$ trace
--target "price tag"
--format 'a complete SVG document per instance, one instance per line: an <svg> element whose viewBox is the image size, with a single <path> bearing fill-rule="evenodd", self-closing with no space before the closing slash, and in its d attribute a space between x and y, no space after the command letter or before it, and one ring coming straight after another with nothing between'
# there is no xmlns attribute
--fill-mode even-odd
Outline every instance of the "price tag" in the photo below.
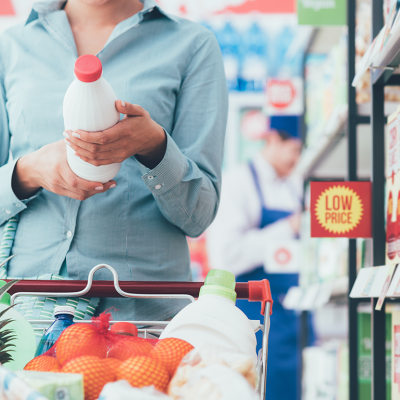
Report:
<svg viewBox="0 0 400 400"><path fill-rule="evenodd" d="M384 284L375 309L380 311L384 302L387 293L393 276L395 270L397 266L398 265L391 265L389 268Z"/></svg>
<svg viewBox="0 0 400 400"><path fill-rule="evenodd" d="M371 237L371 182L311 182L311 199L310 206L311 228L311 237L333 237L364 238Z"/></svg>
<svg viewBox="0 0 400 400"><path fill-rule="evenodd" d="M379 267L374 267L376 268L372 268L372 270L368 279L367 283L364 288L364 289L361 294L363 296L369 296L372 286L379 271Z"/></svg>

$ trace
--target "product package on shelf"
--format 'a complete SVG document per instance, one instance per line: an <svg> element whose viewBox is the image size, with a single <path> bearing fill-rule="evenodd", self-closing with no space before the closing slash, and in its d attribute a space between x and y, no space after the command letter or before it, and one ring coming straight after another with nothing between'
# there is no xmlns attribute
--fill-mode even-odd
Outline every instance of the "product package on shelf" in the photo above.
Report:
<svg viewBox="0 0 400 400"><path fill-rule="evenodd" d="M315 54L311 53L306 56L305 68L306 108L307 139L305 144L309 146L317 142L319 137L327 133L327 124L331 117L336 115L346 104L347 89L345 84L346 80L346 36L343 32L338 44L334 46L328 55Z"/></svg>
<svg viewBox="0 0 400 400"><path fill-rule="evenodd" d="M371 42L371 24L372 18L371 14L372 6L372 0L357 0L356 5L356 71L362 68L363 62L362 57L368 52ZM380 37L374 38L378 40L374 45L375 59L387 43L394 26L399 23L398 7L397 2L392 1L386 6L384 15L386 16L385 26L382 30ZM359 104L371 102L370 72L368 71L361 76L356 86L356 102ZM385 101L389 102L400 101L400 87L394 86L385 86Z"/></svg>
<svg viewBox="0 0 400 400"><path fill-rule="evenodd" d="M348 400L348 348L347 343L336 340L331 340L317 347L308 347L303 350L303 366L302 395L302 400L317 400L321 399L328 400Z"/></svg>
<svg viewBox="0 0 400 400"><path fill-rule="evenodd" d="M306 209L302 214L300 231L301 251L301 263L299 284L301 288L307 288L318 283L337 280L347 276L348 264L348 240L344 238L311 238L311 220L309 208L309 185L306 186ZM361 263L365 254L360 246L358 257Z"/></svg>
<svg viewBox="0 0 400 400"><path fill-rule="evenodd" d="M301 247L301 263L300 276L299 283L301 287L307 287L317 282L317 259L317 247L318 239L311 238L310 233L310 212L307 210L303 212L301 223L300 233Z"/></svg>
<svg viewBox="0 0 400 400"><path fill-rule="evenodd" d="M371 400L371 384L372 364L371 347L372 343L371 338L371 315L370 306L366 307L360 307L358 314L358 364L359 386L359 399L366 400ZM391 358L392 336L392 332L391 328L392 322L392 315L387 308L386 313L386 399L391 400Z"/></svg>
<svg viewBox="0 0 400 400"><path fill-rule="evenodd" d="M386 206L386 264L396 264L400 262L400 175L400 131L399 127L400 123L400 116L398 110L388 117L388 124L386 146Z"/></svg>
<svg viewBox="0 0 400 400"><path fill-rule="evenodd" d="M391 357L392 366L391 377L392 381L391 394L391 400L400 400L400 309L397 304L392 307L395 307L392 312L392 324L391 328L392 334L392 352Z"/></svg>

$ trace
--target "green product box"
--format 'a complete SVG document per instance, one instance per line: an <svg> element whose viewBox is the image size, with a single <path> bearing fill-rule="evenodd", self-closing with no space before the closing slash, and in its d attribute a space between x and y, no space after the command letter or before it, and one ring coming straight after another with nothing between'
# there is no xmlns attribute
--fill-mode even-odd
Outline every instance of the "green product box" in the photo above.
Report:
<svg viewBox="0 0 400 400"><path fill-rule="evenodd" d="M50 400L84 400L83 374L45 372L29 371L22 370L24 371L17 371L16 375L32 388L36 390Z"/></svg>
<svg viewBox="0 0 400 400"><path fill-rule="evenodd" d="M371 400L371 374L372 370L371 347L372 344L371 339L371 313L358 313L358 369L359 391L359 400ZM391 357L392 335L392 315L389 313L386 314L386 399L391 400Z"/></svg>

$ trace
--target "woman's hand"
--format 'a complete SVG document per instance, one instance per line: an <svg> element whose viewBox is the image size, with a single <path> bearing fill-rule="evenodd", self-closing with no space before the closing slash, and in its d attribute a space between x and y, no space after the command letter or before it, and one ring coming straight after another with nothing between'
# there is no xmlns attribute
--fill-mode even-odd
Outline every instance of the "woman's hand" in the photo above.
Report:
<svg viewBox="0 0 400 400"><path fill-rule="evenodd" d="M132 156L136 156L139 161L148 168L152 169L158 165L164 157L166 149L166 135L162 127L152 120L148 112L138 105L135 105L118 100L116 103L117 110L126 116L122 120L112 127L101 132L88 132L80 130L73 131L67 131L64 133L66 143L71 146L82 160L97 166L115 163L119 163Z"/></svg>
<svg viewBox="0 0 400 400"><path fill-rule="evenodd" d="M13 190L16 196L20 199L26 199L32 196L41 187L56 194L82 201L96 194L104 192L116 186L115 181L110 181L105 184L97 182L90 182L80 178L74 174L67 163L65 142L63 140L44 146L38 150L19 159L14 170L12 181Z"/></svg>

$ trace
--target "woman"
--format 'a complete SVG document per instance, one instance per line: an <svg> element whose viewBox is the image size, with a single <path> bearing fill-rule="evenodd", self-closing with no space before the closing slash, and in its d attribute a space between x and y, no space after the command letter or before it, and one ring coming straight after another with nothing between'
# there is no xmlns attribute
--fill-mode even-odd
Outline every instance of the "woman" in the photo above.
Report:
<svg viewBox="0 0 400 400"><path fill-rule="evenodd" d="M189 255L185 236L200 235L212 221L218 208L223 144L227 114L227 91L220 51L214 35L199 25L167 14L152 0L70 0L36 3L27 21L5 32L0 38L0 235L5 222L14 215L21 215L13 250L15 256L9 264L8 275L28 277L45 273L64 274L73 279L87 279L89 270L98 263L108 263L116 269L121 280L190 280ZM74 78L73 69L76 58L83 54L97 54L103 65L103 72L120 99L116 103L117 110L125 116L117 125L103 132L91 133L81 131L64 133L66 141L82 159L95 165L123 162L121 170L114 180L104 184L86 181L75 176L68 167L63 132L62 103L66 90ZM181 302L159 300L105 299L100 303L99 312L111 306L117 307L113 318L162 319L173 316L182 306ZM95 275L97 279L111 279L110 273L104 270ZM13 156L13 162L9 158L9 150Z"/></svg>

